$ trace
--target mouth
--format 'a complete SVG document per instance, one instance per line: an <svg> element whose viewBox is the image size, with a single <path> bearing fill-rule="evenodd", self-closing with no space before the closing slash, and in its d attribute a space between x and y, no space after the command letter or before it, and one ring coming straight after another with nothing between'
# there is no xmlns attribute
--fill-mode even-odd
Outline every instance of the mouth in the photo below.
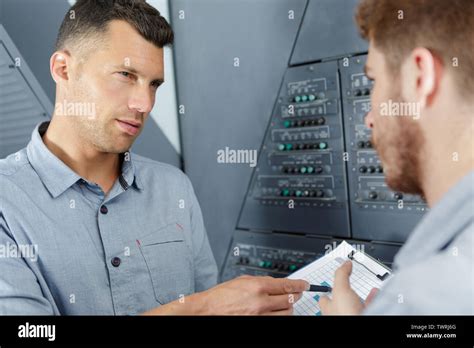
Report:
<svg viewBox="0 0 474 348"><path fill-rule="evenodd" d="M139 131L141 127L141 123L133 120L120 120L116 119L117 123L120 129L126 133L130 135L136 135Z"/></svg>

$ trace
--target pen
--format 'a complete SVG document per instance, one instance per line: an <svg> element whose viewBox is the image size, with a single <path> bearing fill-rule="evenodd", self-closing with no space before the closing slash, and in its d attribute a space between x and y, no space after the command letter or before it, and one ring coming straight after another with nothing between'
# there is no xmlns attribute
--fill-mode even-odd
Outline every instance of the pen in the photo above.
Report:
<svg viewBox="0 0 474 348"><path fill-rule="evenodd" d="M332 290L333 289L329 286L325 286L317 285L310 284L310 287L308 291L313 292L331 292Z"/></svg>

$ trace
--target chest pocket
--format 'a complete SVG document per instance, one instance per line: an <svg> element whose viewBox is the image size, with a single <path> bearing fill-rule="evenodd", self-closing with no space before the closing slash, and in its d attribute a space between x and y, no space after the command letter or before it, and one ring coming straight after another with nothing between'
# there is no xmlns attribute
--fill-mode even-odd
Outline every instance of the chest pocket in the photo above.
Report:
<svg viewBox="0 0 474 348"><path fill-rule="evenodd" d="M190 252L184 241L183 234L180 228L174 223L168 225L161 229L143 237L140 240L140 249L148 269L153 286L155 297L160 304L165 304L181 298L181 296L190 294L194 292L194 274L190 257Z"/></svg>

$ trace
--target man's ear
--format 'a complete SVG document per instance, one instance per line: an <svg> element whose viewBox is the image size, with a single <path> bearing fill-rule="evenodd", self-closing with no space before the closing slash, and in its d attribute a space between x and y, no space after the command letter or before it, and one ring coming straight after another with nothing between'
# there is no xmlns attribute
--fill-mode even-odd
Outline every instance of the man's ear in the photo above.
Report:
<svg viewBox="0 0 474 348"><path fill-rule="evenodd" d="M51 75L56 84L69 80L69 67L71 63L71 57L68 51L55 51L50 59L50 69Z"/></svg>
<svg viewBox="0 0 474 348"><path fill-rule="evenodd" d="M438 91L441 80L442 71L443 67L439 59L429 50L425 48L419 47L413 50L403 63L400 76L401 80L401 91L403 99L407 101L419 103L421 109L427 106L431 105L434 97Z"/></svg>

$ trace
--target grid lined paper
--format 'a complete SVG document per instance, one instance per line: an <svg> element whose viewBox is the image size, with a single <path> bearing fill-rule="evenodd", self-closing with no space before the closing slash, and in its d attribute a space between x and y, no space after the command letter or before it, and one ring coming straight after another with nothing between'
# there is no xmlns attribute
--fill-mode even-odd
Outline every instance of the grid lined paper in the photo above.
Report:
<svg viewBox="0 0 474 348"><path fill-rule="evenodd" d="M303 279L312 284L318 285L333 286L335 271L346 261L350 259L347 256L354 248L344 241L338 247L328 254L289 276L290 279ZM362 300L366 299L369 293L372 288L381 288L383 282L361 265L353 261L353 267L350 282L352 288ZM319 299L323 296L327 296L332 297L331 293L304 292L302 297L294 306L294 315L321 315L319 304Z"/></svg>

